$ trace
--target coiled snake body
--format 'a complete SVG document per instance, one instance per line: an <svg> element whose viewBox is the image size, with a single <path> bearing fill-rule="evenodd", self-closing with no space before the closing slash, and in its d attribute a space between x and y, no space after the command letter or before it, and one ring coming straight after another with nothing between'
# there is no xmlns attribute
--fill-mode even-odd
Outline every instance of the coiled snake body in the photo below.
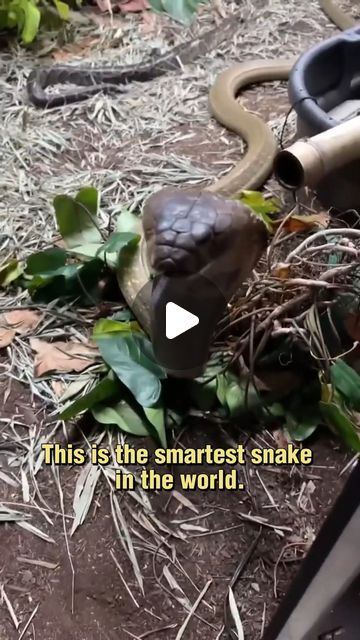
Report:
<svg viewBox="0 0 360 640"><path fill-rule="evenodd" d="M209 104L211 112L218 122L239 135L246 141L247 152L238 164L224 177L205 189L221 196L230 197L245 189L258 189L271 173L277 145L269 126L256 115L245 110L236 100L237 94L248 85L268 81L287 80L296 59L283 60L257 60L237 64L219 75L210 91ZM218 28L207 34L205 38L181 45L168 54L154 62L150 62L142 66L131 66L115 69L85 70L80 67L56 66L52 68L36 70L30 74L27 87L30 99L36 106L49 108L78 101L93 95L101 90L121 89L121 85L131 81L145 81L159 76L181 65L206 52L211 44L211 48L215 48L237 27L233 17L228 19L222 29ZM147 251L143 241L131 264L119 276L119 283L125 298L144 328L149 330L149 296L138 295L150 278L150 267L156 258ZM332 0L320 0L321 7L327 16L341 29L347 29L355 26L355 21L340 10ZM86 90L59 96L47 96L45 90L47 86L62 82L69 82L87 86ZM194 223L194 237L197 243L195 229L199 230L198 219L190 223L189 234ZM154 212L150 205L147 209L148 228L150 217ZM207 259L211 261L211 242ZM142 232L140 222L137 231ZM169 235L169 245L171 248L171 240Z"/></svg>

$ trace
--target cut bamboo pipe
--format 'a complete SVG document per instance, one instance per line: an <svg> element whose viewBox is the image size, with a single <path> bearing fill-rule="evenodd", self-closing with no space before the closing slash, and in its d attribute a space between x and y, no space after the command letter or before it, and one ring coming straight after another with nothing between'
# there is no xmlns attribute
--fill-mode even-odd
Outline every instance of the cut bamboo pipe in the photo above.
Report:
<svg viewBox="0 0 360 640"><path fill-rule="evenodd" d="M355 160L360 158L360 116L350 119L326 131L309 138L298 140L287 149L279 152L275 158L274 165L274 174L279 183L285 188L295 190L304 186L315 187L323 177L335 170Z"/></svg>

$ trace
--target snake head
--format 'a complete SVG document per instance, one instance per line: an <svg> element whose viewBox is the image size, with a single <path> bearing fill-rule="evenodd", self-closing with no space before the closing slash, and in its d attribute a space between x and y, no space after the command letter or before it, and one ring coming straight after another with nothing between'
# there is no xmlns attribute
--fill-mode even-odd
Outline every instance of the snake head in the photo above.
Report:
<svg viewBox="0 0 360 640"><path fill-rule="evenodd" d="M167 188L155 193L147 199L143 212L143 226L148 260L152 270L158 275L179 276L200 274L216 284L228 300L238 286L248 277L267 245L267 231L262 221L255 216L250 208L238 201L224 198L208 191L197 189L180 190L175 188Z"/></svg>

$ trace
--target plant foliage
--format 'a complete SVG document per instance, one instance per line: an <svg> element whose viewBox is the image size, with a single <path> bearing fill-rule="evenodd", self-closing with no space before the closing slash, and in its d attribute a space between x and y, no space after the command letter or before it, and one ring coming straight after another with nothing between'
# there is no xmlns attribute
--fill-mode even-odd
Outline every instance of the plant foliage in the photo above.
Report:
<svg viewBox="0 0 360 640"><path fill-rule="evenodd" d="M0 31L16 31L24 44L29 44L33 42L36 37L41 25L45 20L49 12L49 4L42 0L1 0L0 7ZM70 5L62 0L53 0L50 7L56 14L60 20L68 20L70 11Z"/></svg>

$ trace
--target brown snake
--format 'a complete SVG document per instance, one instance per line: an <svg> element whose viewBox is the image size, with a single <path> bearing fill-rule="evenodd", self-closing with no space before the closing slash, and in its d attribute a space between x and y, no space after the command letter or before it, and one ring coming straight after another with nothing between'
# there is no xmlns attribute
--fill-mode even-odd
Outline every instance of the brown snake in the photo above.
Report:
<svg viewBox="0 0 360 640"><path fill-rule="evenodd" d="M245 189L256 189L261 187L271 173L274 159L277 149L277 143L269 126L258 116L245 110L235 98L247 85L269 81L287 80L296 59L268 60L259 59L235 65L221 73L210 90L209 101L210 111L217 121L230 130L238 134L246 142L247 152L241 160L228 174L205 189L228 198ZM142 241L129 267L118 275L118 281L125 299L146 331L149 332L149 301L147 293L140 293L148 282L151 276L148 258L144 241ZM321 7L326 15L343 31L356 25L355 20L341 11L332 0L320 0ZM135 230L142 234L141 220Z"/></svg>

